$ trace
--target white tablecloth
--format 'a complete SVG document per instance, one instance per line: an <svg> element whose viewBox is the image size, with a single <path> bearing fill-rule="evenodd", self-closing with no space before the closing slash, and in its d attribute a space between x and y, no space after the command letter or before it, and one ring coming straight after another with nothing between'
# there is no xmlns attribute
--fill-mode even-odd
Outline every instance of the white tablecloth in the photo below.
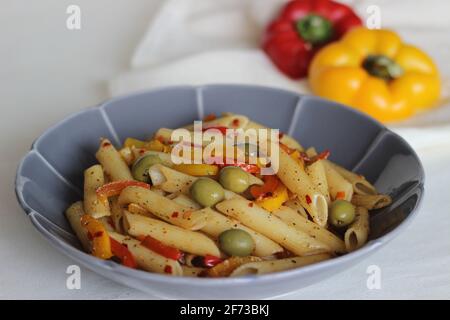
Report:
<svg viewBox="0 0 450 320"><path fill-rule="evenodd" d="M81 290L67 290L66 285L66 268L74 262L56 251L36 232L15 200L13 184L15 172L19 159L26 153L33 140L50 125L85 106L97 104L108 97L105 81L128 69L128 63L134 48L144 34L149 20L155 11L158 1L136 0L131 2L125 1L88 0L58 1L45 0L37 2L18 0L3 2L0 14L2 44L0 48L0 96L2 100L2 116L0 120L0 176L3 182L0 192L0 298L125 299L148 299L153 297L138 291L116 284L82 267ZM370 258L346 271L320 283L286 296L290 299L302 299L411 298L450 298L450 207L448 182L450 178L450 150L446 148L431 148L420 151L427 175L425 200L418 216L401 235ZM79 4L82 11L82 30L70 31L65 28L66 9L69 4ZM367 290L367 266L376 264L381 268L381 290Z"/></svg>

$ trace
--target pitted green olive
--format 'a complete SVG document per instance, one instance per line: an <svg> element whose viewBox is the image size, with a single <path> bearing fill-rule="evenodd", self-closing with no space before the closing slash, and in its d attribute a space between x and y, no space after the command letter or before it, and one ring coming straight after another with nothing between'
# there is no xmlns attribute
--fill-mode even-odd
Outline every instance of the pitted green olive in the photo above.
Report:
<svg viewBox="0 0 450 320"><path fill-rule="evenodd" d="M239 167L230 166L222 169L220 172L219 183L226 189L238 193L244 192L249 186L249 178L248 174Z"/></svg>
<svg viewBox="0 0 450 320"><path fill-rule="evenodd" d="M343 200L335 200L331 205L329 219L331 224L336 227L342 227L346 226L350 224L354 221L355 217L355 207L350 202Z"/></svg>
<svg viewBox="0 0 450 320"><path fill-rule="evenodd" d="M252 253L255 248L255 243L253 239L249 233L243 230L239 229L230 229L223 232L219 235L219 240L220 248L227 254L231 256L248 256Z"/></svg>
<svg viewBox="0 0 450 320"><path fill-rule="evenodd" d="M209 178L199 178L194 182L190 188L190 193L194 200L204 207L208 207L213 206L224 199L224 190L220 184L214 180Z"/></svg>
<svg viewBox="0 0 450 320"><path fill-rule="evenodd" d="M149 154L143 156L137 160L136 161L132 167L132 174L134 178L136 180L148 183L150 179L148 175L148 171L150 167L156 164L159 164L163 162L161 158L157 155L153 154Z"/></svg>

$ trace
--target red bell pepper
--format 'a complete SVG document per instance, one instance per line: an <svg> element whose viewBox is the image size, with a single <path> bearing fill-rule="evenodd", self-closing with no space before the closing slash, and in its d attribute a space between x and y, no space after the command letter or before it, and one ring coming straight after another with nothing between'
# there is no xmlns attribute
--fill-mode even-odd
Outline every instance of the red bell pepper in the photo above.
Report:
<svg viewBox="0 0 450 320"><path fill-rule="evenodd" d="M158 240L150 236L146 236L144 237L139 237L139 240L141 240L141 244L151 250L169 259L175 260L179 260L182 256L183 255L181 251L176 248L168 246L164 244Z"/></svg>
<svg viewBox="0 0 450 320"><path fill-rule="evenodd" d="M263 43L263 49L271 59L276 66L285 74L294 79L305 77L307 74L310 62L314 54L325 44L340 38L350 29L361 24L361 19L355 14L351 8L343 4L330 0L293 0L286 4L277 18L268 26Z"/></svg>
<svg viewBox="0 0 450 320"><path fill-rule="evenodd" d="M114 239L110 237L111 248L112 254L118 258L119 258L123 265L132 268L137 268L137 264L133 256L126 246L125 246Z"/></svg>
<svg viewBox="0 0 450 320"><path fill-rule="evenodd" d="M100 187L96 190L96 193L99 200L103 201L107 201L108 197L116 196L120 194L124 189L130 186L136 186L148 189L150 189L150 185L146 183L132 180L123 180L121 181L116 181L109 183L106 184Z"/></svg>
<svg viewBox="0 0 450 320"><path fill-rule="evenodd" d="M274 193L274 192L277 188L280 182L276 175L267 175L262 178L264 182L264 184L260 186L258 185L253 185L250 189L250 193L255 199L259 199L263 197L269 193Z"/></svg>

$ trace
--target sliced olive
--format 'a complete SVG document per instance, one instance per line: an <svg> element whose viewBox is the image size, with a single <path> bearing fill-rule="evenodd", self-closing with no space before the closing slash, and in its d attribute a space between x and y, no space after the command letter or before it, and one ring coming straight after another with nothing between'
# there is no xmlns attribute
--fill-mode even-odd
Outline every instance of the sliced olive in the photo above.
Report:
<svg viewBox="0 0 450 320"><path fill-rule="evenodd" d="M190 193L194 200L204 207L208 207L213 206L217 203L223 200L224 196L224 190L220 184L214 180L207 178L199 178L194 182L190 188Z"/></svg>
<svg viewBox="0 0 450 320"><path fill-rule="evenodd" d="M230 166L222 169L220 172L219 182L224 188L234 192L239 193L244 192L249 186L249 178L248 174L239 167Z"/></svg>
<svg viewBox="0 0 450 320"><path fill-rule="evenodd" d="M331 205L330 211L329 220L332 225L336 227L342 227L346 226L350 224L354 221L355 217L355 208L350 202L343 200L335 200Z"/></svg>
<svg viewBox="0 0 450 320"><path fill-rule="evenodd" d="M153 154L148 154L150 155L145 155L140 158L133 164L132 169L132 174L134 178L135 179L139 181L145 182L149 182L150 179L148 175L148 171L150 167L156 164L159 164L163 162L161 158L157 155Z"/></svg>
<svg viewBox="0 0 450 320"><path fill-rule="evenodd" d="M239 229L230 229L223 232L219 235L219 242L221 250L227 254L231 256L248 256L252 253L255 248L255 243L253 239L249 233L243 230Z"/></svg>

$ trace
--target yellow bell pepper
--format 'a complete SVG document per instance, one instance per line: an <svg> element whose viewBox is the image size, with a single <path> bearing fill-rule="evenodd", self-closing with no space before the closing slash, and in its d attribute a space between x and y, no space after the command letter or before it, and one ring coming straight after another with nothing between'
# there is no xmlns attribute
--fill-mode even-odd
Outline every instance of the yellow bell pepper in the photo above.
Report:
<svg viewBox="0 0 450 320"><path fill-rule="evenodd" d="M284 185L280 183L273 193L273 195L256 200L256 204L268 211L272 212L280 208L284 202L286 202L289 198L287 189Z"/></svg>
<svg viewBox="0 0 450 320"><path fill-rule="evenodd" d="M314 93L318 95L353 107L367 113L380 121L387 122L402 120L421 110L430 108L435 105L440 95L441 84L437 68L431 58L425 53L412 45L404 44L396 33L388 30L373 30L360 27L350 30L340 41L332 43L320 50L311 63L309 71L309 82Z"/></svg>
<svg viewBox="0 0 450 320"><path fill-rule="evenodd" d="M103 259L108 259L113 256L111 248L110 238L105 228L102 223L89 215L86 214L81 217L81 224L86 230L88 234L89 239L91 239L93 245L92 248L92 254L97 257Z"/></svg>
<svg viewBox="0 0 450 320"><path fill-rule="evenodd" d="M219 170L217 165L203 164L179 164L173 166L172 169L176 170L183 173L193 176L210 176L217 175L217 174Z"/></svg>

